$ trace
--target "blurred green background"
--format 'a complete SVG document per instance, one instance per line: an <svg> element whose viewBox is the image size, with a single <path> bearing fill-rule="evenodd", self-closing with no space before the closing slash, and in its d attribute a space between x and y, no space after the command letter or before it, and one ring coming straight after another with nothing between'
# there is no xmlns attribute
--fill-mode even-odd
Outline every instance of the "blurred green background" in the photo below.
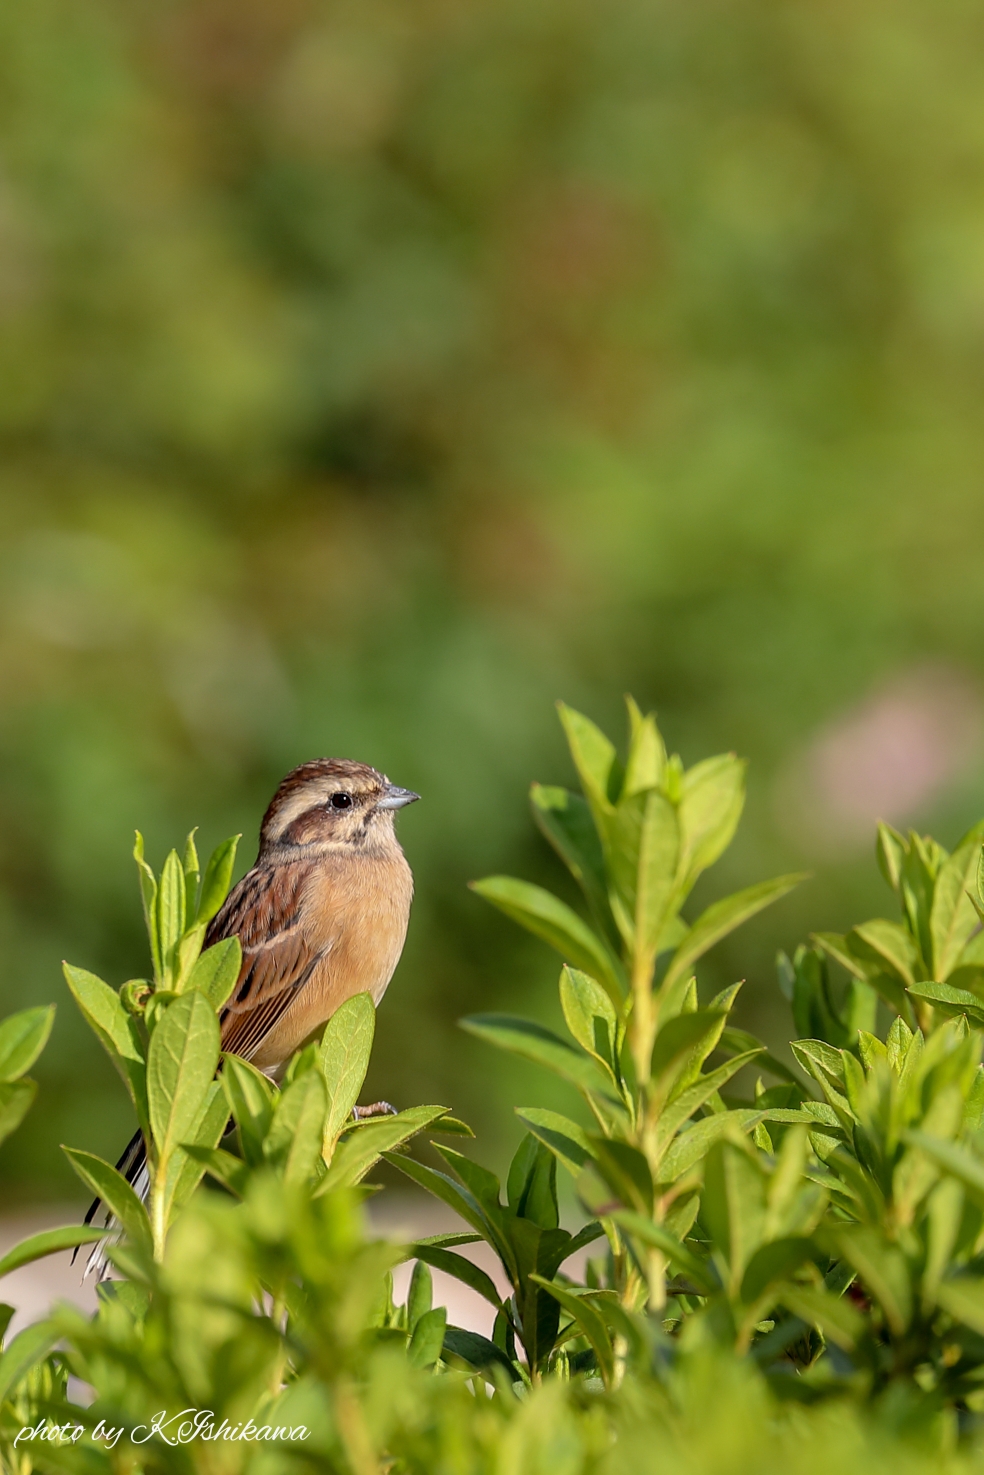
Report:
<svg viewBox="0 0 984 1475"><path fill-rule="evenodd" d="M271 788L293 763L324 753L367 759L425 796L400 822L418 887L407 950L381 1013L370 1090L399 1104L441 1100L474 1122L490 1162L518 1136L510 1105L550 1101L550 1084L458 1032L458 1015L490 1006L554 1017L557 961L466 891L467 879L495 870L565 884L526 814L526 784L571 776L552 702L561 696L620 733L624 690L658 711L669 742L689 761L731 747L751 758L749 807L737 841L697 901L786 868L810 866L816 879L710 957L707 983L747 976L743 1023L782 1041L790 1026L774 980L774 949L887 907L870 854L873 813L933 826L947 844L984 809L978 680L984 672L984 12L961 1L400 0L162 0L7 0L0 14L0 966L3 1010L57 998L60 1009L36 1107L0 1162L8 1201L73 1192L59 1139L112 1155L132 1130L122 1089L74 1014L58 970L63 955L117 982L147 970L130 845L139 824L154 862L195 823L204 847L241 828L245 868Z"/></svg>

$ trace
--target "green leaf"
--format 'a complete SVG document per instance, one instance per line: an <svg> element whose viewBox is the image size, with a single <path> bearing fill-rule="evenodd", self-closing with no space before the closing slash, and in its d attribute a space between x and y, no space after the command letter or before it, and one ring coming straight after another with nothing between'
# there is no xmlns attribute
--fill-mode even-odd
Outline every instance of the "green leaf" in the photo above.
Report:
<svg viewBox="0 0 984 1475"><path fill-rule="evenodd" d="M328 1106L328 1093L324 1078L319 1071L312 1071L297 1079L284 1090L277 1101L264 1146L266 1159L282 1170L285 1184L311 1182L321 1160Z"/></svg>
<svg viewBox="0 0 984 1475"><path fill-rule="evenodd" d="M495 1249L514 1284L518 1278L518 1268L513 1247L503 1234L497 1214L491 1214L467 1187L454 1181L446 1175L412 1159L395 1154L386 1154L386 1161L401 1171L414 1182L450 1207L469 1224Z"/></svg>
<svg viewBox="0 0 984 1475"><path fill-rule="evenodd" d="M196 827L187 836L182 863L185 879L186 896L189 900L188 910L191 917L191 901L195 895L200 878L200 864L195 841Z"/></svg>
<svg viewBox="0 0 984 1475"><path fill-rule="evenodd" d="M325 1129L323 1149L326 1161L330 1161L336 1140L349 1121L365 1080L374 1037L375 1009L369 993L361 993L345 1000L326 1024L319 1049L320 1062L328 1085L330 1103Z"/></svg>
<svg viewBox="0 0 984 1475"><path fill-rule="evenodd" d="M104 1237L106 1230L88 1225L75 1225L50 1229L37 1233L20 1242L0 1258L0 1278L23 1266L60 1251L95 1242Z"/></svg>
<svg viewBox="0 0 984 1475"><path fill-rule="evenodd" d="M34 1366L42 1360L60 1338L61 1332L54 1321L42 1320L30 1325L13 1338L0 1357L0 1403L6 1400L11 1392L31 1370Z"/></svg>
<svg viewBox="0 0 984 1475"><path fill-rule="evenodd" d="M726 897L707 908L695 922L673 956L663 978L662 989L668 989L678 978L685 977L692 969L692 964L720 940L747 920L788 893L808 877L808 873L793 873L762 882Z"/></svg>
<svg viewBox="0 0 984 1475"><path fill-rule="evenodd" d="M534 818L538 826L579 884L595 916L601 921L610 918L602 846L586 801L580 796L562 788L535 784L531 785L530 798Z"/></svg>
<svg viewBox="0 0 984 1475"><path fill-rule="evenodd" d="M766 1211L765 1182L759 1162L741 1147L722 1141L714 1144L708 1153L704 1171L704 1188L701 1201L701 1221L707 1228L713 1243L728 1264L730 1280L729 1289L732 1295L737 1294L746 1268L762 1240Z"/></svg>
<svg viewBox="0 0 984 1475"><path fill-rule="evenodd" d="M54 1005L27 1009L11 1015L0 1024L0 1083L13 1081L25 1074L41 1053L50 1034L54 1019Z"/></svg>
<svg viewBox="0 0 984 1475"><path fill-rule="evenodd" d="M906 929L897 923L883 919L874 919L854 927L847 936L847 942L853 954L862 961L870 964L873 955L878 965L884 967L898 976L904 984L909 985L914 982L918 965L918 954L912 939Z"/></svg>
<svg viewBox="0 0 984 1475"><path fill-rule="evenodd" d="M964 1145L944 1140L919 1130L908 1130L903 1135L904 1141L911 1146L919 1148L948 1173L960 1181L968 1189L979 1206L984 1207L984 1159Z"/></svg>
<svg viewBox="0 0 984 1475"><path fill-rule="evenodd" d="M495 906L511 919L549 944L569 963L589 973L603 983L616 1000L621 997L622 987L619 968L607 946L573 910L545 889L517 879L504 876L492 876L470 883L471 889Z"/></svg>
<svg viewBox="0 0 984 1475"><path fill-rule="evenodd" d="M184 932L186 921L186 903L184 870L176 851L171 850L166 858L159 878L156 902L156 921L161 954L165 975L172 969L176 945Z"/></svg>
<svg viewBox="0 0 984 1475"><path fill-rule="evenodd" d="M155 979L159 982L163 979L163 962L160 945L156 903L157 891L157 881L151 868L144 858L144 841L141 833L136 830L133 856L137 865L144 913L154 968Z"/></svg>
<svg viewBox="0 0 984 1475"><path fill-rule="evenodd" d="M958 1321L980 1335L984 1335L984 1280L978 1277L962 1276L952 1280L944 1281L939 1285L936 1298L940 1306Z"/></svg>
<svg viewBox="0 0 984 1475"><path fill-rule="evenodd" d="M968 893L975 883L981 852L981 836L977 834L960 846L941 866L936 879L930 916L930 934L932 939L934 979L942 982L956 967L965 944L978 926L977 914Z"/></svg>
<svg viewBox="0 0 984 1475"><path fill-rule="evenodd" d="M491 1217L498 1216L500 1209L500 1183L496 1175L477 1162L452 1148L435 1144L437 1151ZM530 1166L528 1153L522 1153L522 1145L517 1155L520 1159L518 1166L520 1179L525 1182L525 1170ZM514 1177L514 1202L521 1190L523 1182L517 1182L511 1167L510 1176Z"/></svg>
<svg viewBox="0 0 984 1475"><path fill-rule="evenodd" d="M627 695L626 704L630 726L630 740L622 792L625 796L659 787L664 783L667 761L665 745L656 723L655 714L650 713L644 716L634 699Z"/></svg>
<svg viewBox="0 0 984 1475"><path fill-rule="evenodd" d="M667 1099L678 1084L684 1087L690 1084L690 1076L697 1073L691 1068L696 1064L697 1069L718 1041L727 1018L727 1012L723 1010L700 1010L679 1015L664 1025L657 1035L653 1051L651 1071L654 1084L662 1100Z"/></svg>
<svg viewBox="0 0 984 1475"><path fill-rule="evenodd" d="M613 744L589 719L563 703L558 703L558 711L585 796L593 814L599 834L603 836L622 782L622 773Z"/></svg>
<svg viewBox="0 0 984 1475"><path fill-rule="evenodd" d="M625 1207L650 1215L653 1207L653 1184L650 1169L643 1153L628 1143L594 1134L590 1138L592 1154L599 1173Z"/></svg>
<svg viewBox="0 0 984 1475"><path fill-rule="evenodd" d="M28 1078L12 1082L0 1083L0 1143L19 1127L35 1098L37 1091L36 1083Z"/></svg>
<svg viewBox="0 0 984 1475"><path fill-rule="evenodd" d="M476 1371L483 1372L497 1366L503 1367L511 1381L518 1381L519 1374L502 1350L482 1335L449 1325L445 1332L443 1349L445 1357L449 1355L458 1358Z"/></svg>
<svg viewBox="0 0 984 1475"><path fill-rule="evenodd" d="M593 1151L586 1134L579 1125L562 1115L549 1110L534 1108L516 1108L516 1114L539 1140L554 1153L560 1163L576 1178L593 1156Z"/></svg>
<svg viewBox="0 0 984 1475"><path fill-rule="evenodd" d="M573 1318L593 1349L602 1378L607 1389L613 1385L615 1370L615 1354L611 1336L602 1316L589 1295L579 1295L535 1273L529 1277L558 1302L561 1307Z"/></svg>
<svg viewBox="0 0 984 1475"><path fill-rule="evenodd" d="M395 1115L368 1120L337 1146L329 1171L318 1190L319 1194L333 1189L352 1187L360 1182L380 1158L388 1154L446 1114L446 1107L427 1105L408 1109Z"/></svg>
<svg viewBox="0 0 984 1475"><path fill-rule="evenodd" d="M499 1310L502 1305L502 1299L491 1277L479 1267L464 1257L446 1249L418 1241L409 1246L408 1257L413 1256L438 1270L453 1277L469 1287Z"/></svg>
<svg viewBox="0 0 984 1475"><path fill-rule="evenodd" d="M702 1159L717 1140L737 1129L745 1133L771 1114L740 1108L719 1113L699 1120L675 1138L660 1165L660 1180L665 1183L672 1183Z"/></svg>
<svg viewBox="0 0 984 1475"><path fill-rule="evenodd" d="M144 1050L135 1021L124 1007L118 994L99 978L84 970L63 962L63 970L66 981L83 1015L107 1052L125 1082L135 1107L141 1128L149 1131Z"/></svg>
<svg viewBox="0 0 984 1475"><path fill-rule="evenodd" d="M731 842L744 807L746 763L732 754L725 754L699 762L684 774L680 806L681 866L685 891L689 891L698 875L716 861Z"/></svg>
<svg viewBox="0 0 984 1475"><path fill-rule="evenodd" d="M679 899L675 883L679 848L679 828L676 808L661 791L655 789L625 797L621 800L609 825L606 862L613 889L611 899L615 917L626 943L652 958L658 950L662 932L675 916Z"/></svg>
<svg viewBox="0 0 984 1475"><path fill-rule="evenodd" d="M173 1177L168 1188L170 1202L175 1210L188 1201L201 1180L205 1165L188 1153L191 1147L207 1150L217 1149L229 1123L228 1103L221 1081L215 1079L210 1085L204 1108L197 1121L192 1142L184 1141L172 1160Z"/></svg>
<svg viewBox="0 0 984 1475"><path fill-rule="evenodd" d="M920 982L909 987L907 992L914 997L930 1003L943 1014L951 1018L965 1015L972 1024L978 1027L984 1027L984 1000L968 991L943 983Z"/></svg>
<svg viewBox="0 0 984 1475"><path fill-rule="evenodd" d="M193 1161L225 1187L241 1199L244 1195L249 1178L249 1167L243 1160L218 1147L207 1147L194 1144L183 1144L184 1152L188 1160Z"/></svg>
<svg viewBox="0 0 984 1475"><path fill-rule="evenodd" d="M880 1305L893 1336L899 1337L904 1334L912 1318L912 1288L909 1270L904 1255L877 1230L863 1226L850 1226L831 1232L831 1237L844 1258L859 1275L866 1289Z"/></svg>
<svg viewBox="0 0 984 1475"><path fill-rule="evenodd" d="M565 966L560 977L560 999L566 1023L574 1039L603 1066L612 1079L613 1084L617 1084L619 1030L616 1012L608 994L594 979L582 972Z"/></svg>
<svg viewBox="0 0 984 1475"><path fill-rule="evenodd" d="M235 936L222 940L204 950L197 959L187 979L186 991L196 990L202 994L217 1013L221 1010L231 995L237 983L242 964L242 951L239 938Z"/></svg>
<svg viewBox="0 0 984 1475"><path fill-rule="evenodd" d="M908 848L903 837L889 825L879 821L877 828L876 854L879 867L887 883L896 894L900 893L903 864L906 852Z"/></svg>
<svg viewBox="0 0 984 1475"><path fill-rule="evenodd" d="M719 1289L711 1266L697 1257L691 1250L667 1230L656 1224L646 1217L633 1211L618 1209L610 1216L625 1233L645 1246L659 1250L666 1256L667 1260L690 1279L701 1294L710 1295Z"/></svg>
<svg viewBox="0 0 984 1475"><path fill-rule="evenodd" d="M126 1234L140 1250L150 1254L152 1246L150 1224L146 1208L125 1178L113 1167L98 1156L76 1149L62 1148L78 1175L118 1220Z"/></svg>
<svg viewBox="0 0 984 1475"><path fill-rule="evenodd" d="M704 1104L747 1064L757 1060L765 1052L763 1047L737 1055L714 1071L698 1077L697 1081L679 1094L664 1109L660 1115L656 1130L656 1140L659 1150L665 1150L672 1138L694 1114Z"/></svg>
<svg viewBox="0 0 984 1475"><path fill-rule="evenodd" d="M541 1065L584 1091L613 1099L612 1085L596 1062L580 1053L551 1031L532 1021L499 1014L472 1015L460 1021L461 1027L475 1036L512 1053Z"/></svg>
<svg viewBox="0 0 984 1475"><path fill-rule="evenodd" d="M248 1062L233 1054L224 1056L224 1065L221 1079L230 1109L238 1127L243 1156L250 1166L259 1166L263 1160L263 1145L271 1122L278 1093L268 1078Z"/></svg>
<svg viewBox="0 0 984 1475"><path fill-rule="evenodd" d="M422 1370L432 1367L441 1356L445 1340L447 1314L445 1308L441 1307L430 1310L421 1316L413 1330L407 1350L407 1358L410 1366Z"/></svg>
<svg viewBox="0 0 984 1475"><path fill-rule="evenodd" d="M423 1261L418 1259L413 1268L406 1298L406 1311L407 1329L412 1333L420 1318L433 1308L433 1283L429 1268Z"/></svg>
<svg viewBox="0 0 984 1475"><path fill-rule="evenodd" d="M203 878L195 919L199 923L207 923L219 912L229 890L240 834L224 841L214 850L207 863Z"/></svg>
<svg viewBox="0 0 984 1475"><path fill-rule="evenodd" d="M168 1005L152 1035L148 1052L147 1085L150 1123L160 1162L164 1165L176 1147L185 1139L191 1140L219 1061L220 1049L219 1026L214 1011L202 995L196 992L187 992Z"/></svg>
<svg viewBox="0 0 984 1475"><path fill-rule="evenodd" d="M797 1284L786 1283L779 1288L778 1300L791 1312L809 1325L817 1326L828 1341L850 1353L864 1336L865 1324L863 1315L849 1302L828 1292Z"/></svg>
<svg viewBox="0 0 984 1475"><path fill-rule="evenodd" d="M741 1298L746 1305L750 1305L763 1296L769 1289L792 1277L801 1266L816 1258L818 1251L812 1240L804 1236L787 1236L760 1246L750 1257L741 1282Z"/></svg>

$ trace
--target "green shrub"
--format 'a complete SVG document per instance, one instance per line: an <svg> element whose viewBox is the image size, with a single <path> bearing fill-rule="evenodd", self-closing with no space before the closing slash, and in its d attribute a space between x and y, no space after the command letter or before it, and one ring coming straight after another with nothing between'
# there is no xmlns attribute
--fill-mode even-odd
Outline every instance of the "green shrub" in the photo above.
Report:
<svg viewBox="0 0 984 1475"><path fill-rule="evenodd" d="M486 1014L462 1022L474 1034L561 1076L580 1116L519 1107L526 1132L503 1183L469 1154L440 1145L441 1169L409 1154L414 1137L471 1133L436 1104L369 1121L352 1117L371 1051L375 1015L367 995L348 1001L275 1085L241 1058L220 1055L217 1016L239 973L238 943L200 951L205 927L230 883L235 842L220 847L201 874L193 839L154 876L136 845L154 976L114 989L81 969L65 966L74 999L123 1076L148 1147L150 1186L146 1205L111 1165L76 1147L65 1149L79 1175L116 1216L113 1232L75 1225L33 1237L0 1260L0 1274L56 1250L104 1239L117 1278L101 1284L94 1317L64 1305L8 1342L0 1358L0 1449L12 1472L329 1470L343 1475L512 1475L829 1468L970 1469L984 1441L984 965L979 938L981 831L973 830L950 857L933 841L880 828L879 861L901 905L902 922L872 921L779 959L780 982L812 1036L793 1042L794 1070L728 1021L737 986L701 1004L692 967L718 939L789 890L797 876L758 883L684 920L693 883L729 844L742 810L743 768L729 755L685 769L665 752L656 724L631 705L627 762L585 717L561 710L584 793L533 786L533 814L583 889L590 922L542 889L497 876L475 889L561 952L560 998L570 1040L525 1019ZM400 1246L371 1239L364 1224L365 1178L382 1157L459 1214L463 1230ZM0 1026L0 1132L14 1129L34 1095L25 1073L44 1045L53 1011L33 1009ZM495 1307L492 1338L448 1324L427 1267L456 1275ZM586 1221L573 1232L560 1225L557 1172L569 1173ZM499 1256L508 1295L461 1251L480 1238ZM393 1304L392 1269L415 1260L405 1304ZM588 1244L600 1249L578 1280L571 1258Z"/></svg>

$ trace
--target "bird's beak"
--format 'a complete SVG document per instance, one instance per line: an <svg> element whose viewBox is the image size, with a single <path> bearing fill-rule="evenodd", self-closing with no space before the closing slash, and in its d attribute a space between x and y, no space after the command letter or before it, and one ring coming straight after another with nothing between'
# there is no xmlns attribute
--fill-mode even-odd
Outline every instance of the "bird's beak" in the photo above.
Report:
<svg viewBox="0 0 984 1475"><path fill-rule="evenodd" d="M393 784L388 784L384 795L377 803L377 809L392 810L401 808L419 799L420 795L413 791Z"/></svg>

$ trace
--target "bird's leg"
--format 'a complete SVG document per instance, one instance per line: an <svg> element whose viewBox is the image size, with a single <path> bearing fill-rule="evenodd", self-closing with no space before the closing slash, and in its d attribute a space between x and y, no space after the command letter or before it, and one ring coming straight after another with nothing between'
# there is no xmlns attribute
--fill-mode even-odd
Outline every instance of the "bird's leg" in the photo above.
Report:
<svg viewBox="0 0 984 1475"><path fill-rule="evenodd" d="M398 1114L396 1108L386 1101L382 1101L363 1106L356 1105L352 1109L352 1116L357 1121L378 1117Z"/></svg>

